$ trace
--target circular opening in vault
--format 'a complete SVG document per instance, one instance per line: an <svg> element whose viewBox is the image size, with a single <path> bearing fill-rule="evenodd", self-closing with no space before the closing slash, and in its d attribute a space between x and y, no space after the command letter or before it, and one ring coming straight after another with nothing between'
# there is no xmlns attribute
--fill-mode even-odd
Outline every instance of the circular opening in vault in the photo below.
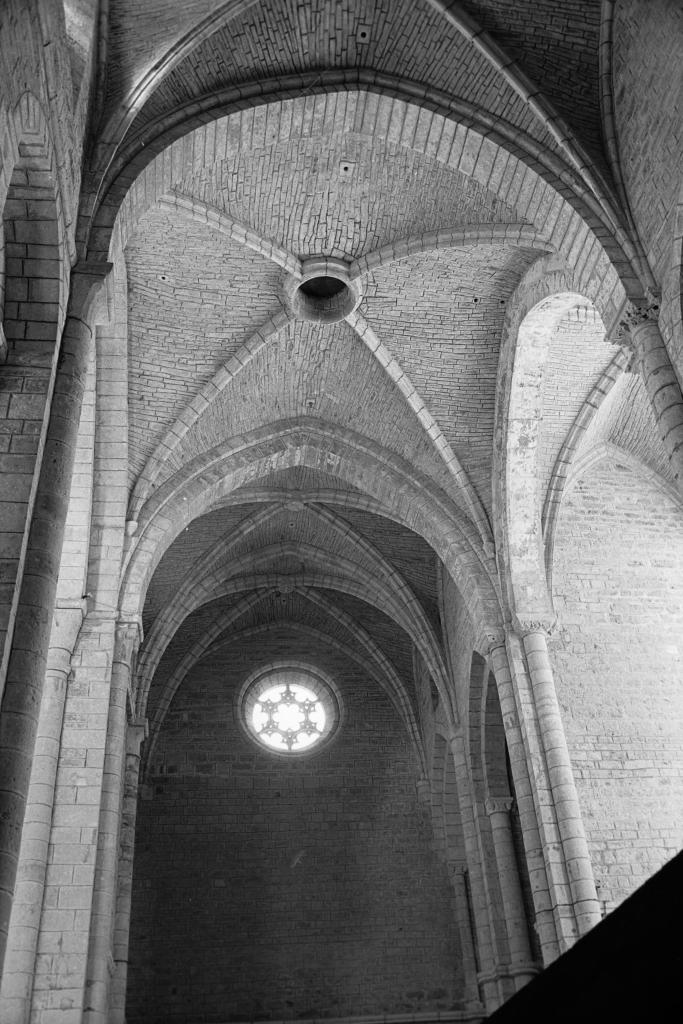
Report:
<svg viewBox="0 0 683 1024"><path fill-rule="evenodd" d="M348 264L341 260L329 257L313 257L303 263L301 277L290 276L285 285L285 294L292 313L298 319L316 322L331 323L342 321L356 309L362 299L359 280L350 277Z"/></svg>
<svg viewBox="0 0 683 1024"><path fill-rule="evenodd" d="M329 323L341 321L352 312L357 303L357 296L343 280L327 275L322 275L305 280L298 288L293 303L295 313L299 318L311 321Z"/></svg>
<svg viewBox="0 0 683 1024"><path fill-rule="evenodd" d="M311 299L330 299L335 297L346 291L347 287L344 282L336 278L328 276L319 276L311 279L303 283L298 290Z"/></svg>

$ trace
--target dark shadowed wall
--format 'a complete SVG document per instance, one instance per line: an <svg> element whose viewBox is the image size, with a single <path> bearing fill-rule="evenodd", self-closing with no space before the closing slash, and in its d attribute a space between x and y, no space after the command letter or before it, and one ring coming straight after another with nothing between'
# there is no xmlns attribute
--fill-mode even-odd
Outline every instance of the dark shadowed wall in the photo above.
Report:
<svg viewBox="0 0 683 1024"><path fill-rule="evenodd" d="M433 852L431 829L416 792L417 766L404 729L387 696L341 655L296 647L297 656L314 661L333 677L341 692L345 713L340 732L327 748L302 760L289 760L258 750L242 732L235 717L235 696L248 673L273 656L272 638L267 647L257 639L209 657L193 671L173 703L154 756L147 797L139 800L127 1021L215 1021L359 1015L446 1009L459 1004L461 972L454 911L446 871Z"/></svg>

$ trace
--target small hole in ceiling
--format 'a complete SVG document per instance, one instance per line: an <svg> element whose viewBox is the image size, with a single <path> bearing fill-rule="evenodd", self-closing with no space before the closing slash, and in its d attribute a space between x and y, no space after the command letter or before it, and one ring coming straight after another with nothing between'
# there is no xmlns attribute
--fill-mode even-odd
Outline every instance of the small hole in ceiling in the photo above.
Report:
<svg viewBox="0 0 683 1024"><path fill-rule="evenodd" d="M297 318L320 323L336 323L348 316L357 306L360 300L360 285L348 277L347 265L340 260L321 258L304 262L302 278L289 278L285 289L292 311Z"/></svg>
<svg viewBox="0 0 683 1024"><path fill-rule="evenodd" d="M370 38L370 34L368 26L359 26L357 33L357 41L360 43L367 43Z"/></svg>
<svg viewBox="0 0 683 1024"><path fill-rule="evenodd" d="M299 290L309 297L317 299L328 299L340 294L346 290L346 284L341 280L337 278L329 276L320 276L311 279L305 282L301 285Z"/></svg>
<svg viewBox="0 0 683 1024"><path fill-rule="evenodd" d="M159 276L159 280L166 282L168 279L167 275L164 274L160 274Z"/></svg>

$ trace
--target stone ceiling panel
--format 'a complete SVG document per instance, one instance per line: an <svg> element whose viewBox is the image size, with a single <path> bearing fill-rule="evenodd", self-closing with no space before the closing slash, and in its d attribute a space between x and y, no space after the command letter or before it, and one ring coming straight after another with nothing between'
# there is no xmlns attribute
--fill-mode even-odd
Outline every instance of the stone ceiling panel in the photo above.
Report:
<svg viewBox="0 0 683 1024"><path fill-rule="evenodd" d="M281 307L279 292L282 270L266 258L190 220L175 220L160 208L150 212L127 251L129 282L129 419L130 471L134 479L160 439L195 394L259 325Z"/></svg>
<svg viewBox="0 0 683 1024"><path fill-rule="evenodd" d="M673 474L660 435L659 428L655 419L651 403L640 375L636 374L627 374L622 379L622 387L616 386L615 405L608 436L610 442L630 452L655 470L665 479L673 483Z"/></svg>
<svg viewBox="0 0 683 1024"><path fill-rule="evenodd" d="M182 5L175 0L147 0L143 3L138 0L109 0L110 14L108 42L109 50L107 69L107 82L108 94L111 99L118 98L129 92L147 70L168 51L174 42L215 9L216 0L183 0Z"/></svg>
<svg viewBox="0 0 683 1024"><path fill-rule="evenodd" d="M341 510L334 510L339 517L350 524L355 531L368 539L401 574L425 608L433 626L440 632L437 597L437 571L438 559L432 548L419 536L401 525L369 512L348 508Z"/></svg>
<svg viewBox="0 0 683 1024"><path fill-rule="evenodd" d="M291 498L296 499L298 493L314 492L320 490L327 490L338 491L340 495L348 492L357 492L357 488L342 483L338 477L304 466L296 466L284 470L280 470L259 479L257 483L249 485L244 489L250 493L254 491L285 490L290 494ZM239 496L241 490L235 491L235 497Z"/></svg>
<svg viewBox="0 0 683 1024"><path fill-rule="evenodd" d="M394 622L373 606L359 600L347 602L345 594L328 590L313 591L311 601L301 594L273 593L235 622L234 632L271 624L286 630L291 627L291 637L287 644L288 657L296 657L296 645L305 641L296 627L310 627L327 635L334 641L345 645L365 660L365 655L357 637L337 611L345 612L353 622L370 635L399 676L404 686L414 700L414 689L411 670L411 654L412 646L408 637ZM324 608L315 601L317 593L330 608Z"/></svg>
<svg viewBox="0 0 683 1024"><path fill-rule="evenodd" d="M398 672L402 679L408 681L410 695L416 709L417 706L416 696L413 678L413 646L407 634L397 626L393 620L378 609L349 594L334 593L335 604L351 618L358 622L373 638L387 656Z"/></svg>
<svg viewBox="0 0 683 1024"><path fill-rule="evenodd" d="M368 634L391 664L414 701L414 686L412 678L412 646L408 637L393 621L369 604L334 591L323 590L318 592L324 601L325 607L297 592L286 594L274 591L263 594L263 599L240 615L216 639L214 646L236 646L243 642L239 634L249 630L265 629L260 641L264 651L268 645L271 658L301 658L311 641L305 637L304 630L309 628L329 637L332 642L345 645L364 658L358 639L344 621L344 615L335 615L335 608L346 614ZM236 598L229 597L211 601L187 617L164 652L151 685L147 707L148 718L152 719L163 691L176 668L197 642L234 609L245 593ZM274 647L272 640L276 633L280 638ZM210 652L202 657L212 657Z"/></svg>
<svg viewBox="0 0 683 1024"><path fill-rule="evenodd" d="M165 113L204 95L216 94L220 89L230 85L328 68L372 68L382 73L420 82L483 108L536 137L553 150L555 142L529 108L491 64L444 17L425 4L420 4L417 25L415 0L394 0L381 6L369 0L310 0L304 5L291 0L267 0L249 8L206 39L161 82L135 125L159 122Z"/></svg>
<svg viewBox="0 0 683 1024"><path fill-rule="evenodd" d="M190 429L179 446L164 462L165 479L207 449L226 444L233 437L282 420L305 422L308 417L355 431L379 443L434 479L454 500L462 502L462 495L447 467L439 457L426 433L382 367L351 328L344 324L324 325L296 322L281 330L262 347L208 408L198 423Z"/></svg>
<svg viewBox="0 0 683 1024"><path fill-rule="evenodd" d="M303 544L320 550L323 563L329 558L343 558L363 564L365 560L352 542L342 532L344 524L340 521L338 530L317 515L312 507L306 507L301 512L276 507L271 507L274 514L232 544L222 564L256 553L267 547L275 548L280 545Z"/></svg>
<svg viewBox="0 0 683 1024"><path fill-rule="evenodd" d="M622 170L634 218L656 280L661 283L671 269L674 291L680 293L680 217L683 153L683 77L681 73L681 54L683 50L683 8L678 0L621 0L614 7L612 70L616 107L615 133L618 139ZM676 239L677 255L672 263L671 242ZM681 344L680 332L675 343L680 361Z"/></svg>
<svg viewBox="0 0 683 1024"><path fill-rule="evenodd" d="M179 181L179 190L219 209L301 258L319 254L354 259L395 240L467 223L516 222L516 212L473 179L423 155L382 138L372 139L354 132L300 137L263 147L241 148L233 158Z"/></svg>
<svg viewBox="0 0 683 1024"><path fill-rule="evenodd" d="M578 454L583 455L588 453L593 446L609 442L629 452L669 482L673 482L671 467L662 443L649 399L641 378L637 373L621 376L604 402L584 438Z"/></svg>
<svg viewBox="0 0 683 1024"><path fill-rule="evenodd" d="M147 631L151 623L162 608L179 593L186 578L191 574L198 563L216 544L222 537L231 536L241 522L260 510L264 506L257 504L224 507L208 513L192 521L183 531L162 557L149 584L143 612L143 628Z"/></svg>
<svg viewBox="0 0 683 1024"><path fill-rule="evenodd" d="M556 0L514 0L462 0L462 5L503 47L512 59L516 59L530 78L548 97L562 116L580 135L583 141L602 159L602 140L598 113L600 106L597 53L600 41L600 5L592 0L571 0L560 5Z"/></svg>
<svg viewBox="0 0 683 1024"><path fill-rule="evenodd" d="M591 307L576 307L569 312L558 325L550 342L542 382L542 408L538 444L538 494L541 509L557 457L568 432L587 397L614 355L614 349L604 342L604 326L597 312Z"/></svg>
<svg viewBox="0 0 683 1024"><path fill-rule="evenodd" d="M297 592L285 593L278 591L271 591L256 605L247 610L235 623L232 632L262 626L269 623L290 624L297 626L306 626L325 633L339 643L353 644L352 635L343 624L320 605L308 600L304 595ZM329 599L334 601L334 595L328 594Z"/></svg>
<svg viewBox="0 0 683 1024"><path fill-rule="evenodd" d="M487 509L491 507L491 463L497 363L506 301L525 270L538 255L535 251L489 246L479 246L462 249L447 249L419 254L377 270L369 278L362 312L409 376L473 482Z"/></svg>

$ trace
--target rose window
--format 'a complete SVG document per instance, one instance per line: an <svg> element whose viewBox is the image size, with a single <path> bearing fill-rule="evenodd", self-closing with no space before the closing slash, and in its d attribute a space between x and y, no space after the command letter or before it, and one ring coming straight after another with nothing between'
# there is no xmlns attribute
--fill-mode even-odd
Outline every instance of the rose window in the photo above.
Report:
<svg viewBox="0 0 683 1024"><path fill-rule="evenodd" d="M241 704L242 720L251 736L261 745L282 754L304 753L330 737L335 730L339 720L339 701L330 684L316 672L297 668L269 669L249 682L243 693Z"/></svg>

